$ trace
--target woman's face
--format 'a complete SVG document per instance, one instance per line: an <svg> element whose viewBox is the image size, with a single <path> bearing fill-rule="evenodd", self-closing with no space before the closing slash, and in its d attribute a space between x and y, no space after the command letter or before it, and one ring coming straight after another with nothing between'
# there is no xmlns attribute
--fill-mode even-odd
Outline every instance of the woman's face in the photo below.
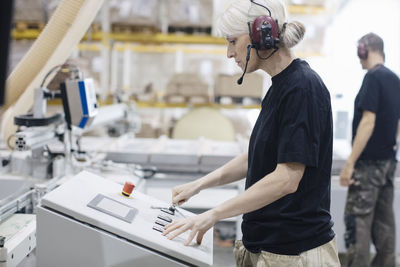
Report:
<svg viewBox="0 0 400 267"><path fill-rule="evenodd" d="M249 44L250 46L250 38L248 34L244 34L240 35L226 38L228 43L227 52L227 57L230 58L234 58L239 67L243 70L244 70L246 64L247 48ZM255 51L254 49L251 49L250 58L248 65L247 71L248 73L256 70L257 68L257 63Z"/></svg>

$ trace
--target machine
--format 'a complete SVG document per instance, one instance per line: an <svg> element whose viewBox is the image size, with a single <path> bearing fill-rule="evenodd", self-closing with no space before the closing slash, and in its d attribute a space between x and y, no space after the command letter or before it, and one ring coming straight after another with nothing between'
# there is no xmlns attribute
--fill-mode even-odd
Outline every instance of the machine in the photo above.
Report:
<svg viewBox="0 0 400 267"><path fill-rule="evenodd" d="M115 111L108 119L94 123L95 117L99 111L92 79L83 79L75 76L66 80L60 91L50 91L42 86L34 90L34 105L31 114L16 116L14 120L19 129L13 136L14 142L10 139L8 140L9 146L14 148L12 152L2 151L1 157L2 161L0 180L0 267L18 266L36 247L36 219L35 208L43 195L59 185L58 181L66 174L73 174L84 167L74 165L73 155L74 151L80 150L79 145L73 146L72 141L77 139L83 132L96 124L101 127L111 121L122 120L126 115L127 106L120 104L112 108L108 107L106 112ZM65 116L59 113L50 116L46 115L47 99L62 98ZM51 150L55 146L61 148L56 151Z"/></svg>
<svg viewBox="0 0 400 267"><path fill-rule="evenodd" d="M94 118L98 112L98 108L93 80L91 79L77 80L73 80L69 79L61 84L61 92L66 121L69 127L74 126L83 129L91 124Z"/></svg>
<svg viewBox="0 0 400 267"><path fill-rule="evenodd" d="M211 228L205 235L201 245L193 243L188 246L183 245L188 233L183 234L172 241L161 234L165 225L174 220L192 215L190 212L177 208L178 212L170 212L169 204L139 192L134 191L130 197L126 197L121 194L122 186L109 180L85 171L83 171L43 197L37 213L37 250L38 266L46 267L55 266L65 267L74 266L120 266L211 266L213 262L213 232Z"/></svg>
<svg viewBox="0 0 400 267"><path fill-rule="evenodd" d="M203 174L213 171L245 151L244 145L238 142L218 141L214 141L202 138L194 140L169 139L162 137L157 139L145 138L137 138L127 135L108 143L102 150L106 155L106 159L116 162L140 164L146 166L155 166L159 171L163 172Z"/></svg>
<svg viewBox="0 0 400 267"><path fill-rule="evenodd" d="M26 180L21 177L17 177L10 175L1 175L0 178L0 259L0 267L15 266L23 260L35 247L36 243L35 232L36 224L35 215L25 213L32 212L35 201L35 196L32 181ZM15 213L20 212L20 214Z"/></svg>
<svg viewBox="0 0 400 267"><path fill-rule="evenodd" d="M7 67L7 62L13 11L13 0L2 1L0 34L1 38L0 45L0 105L4 105L2 109L2 124L1 128L3 139L13 151L1 151L0 184L0 267L18 266L36 246L36 215L27 213L34 213L34 209L43 194L55 187L53 181L60 177L69 163L65 153L54 153L48 148L50 144L58 143L65 144L70 142L68 136L64 136L66 129L63 115L57 114L46 118L46 99L62 96L60 92L55 93L44 89L46 84L39 82L47 77L53 67L62 65L82 38L103 3L97 0L69 1L63 1L36 42L14 70L8 76ZM72 104L71 118L78 118L78 122L71 120L71 125L87 129L96 114L97 106L94 89L89 80L72 77L66 84L66 88L80 89L66 96ZM29 116L16 116L30 112ZM14 123L20 127L18 134ZM7 93L5 88L7 75Z"/></svg>
<svg viewBox="0 0 400 267"><path fill-rule="evenodd" d="M5 267L16 266L26 258L27 254L31 253L35 249L36 245L36 216L32 214L14 214L6 220L0 224L0 232L3 236L0 236L0 267Z"/></svg>
<svg viewBox="0 0 400 267"><path fill-rule="evenodd" d="M14 146L10 145L16 151L11 155L12 172L25 175L32 176L36 178L50 178L63 175L65 170L66 158L70 152L72 138L72 134L78 135L86 128L91 125L98 111L97 101L92 79L81 79L80 74L72 76L62 83L60 91L50 91L42 86L34 90L34 101L33 112L28 114L16 116L13 122L18 126L18 130L14 136ZM65 116L59 113L49 116L46 115L47 105L47 99L61 98L63 104ZM65 149L60 153L52 153L49 149L49 145L57 142L64 143ZM70 73L81 73L74 69ZM56 66L53 71L64 66Z"/></svg>

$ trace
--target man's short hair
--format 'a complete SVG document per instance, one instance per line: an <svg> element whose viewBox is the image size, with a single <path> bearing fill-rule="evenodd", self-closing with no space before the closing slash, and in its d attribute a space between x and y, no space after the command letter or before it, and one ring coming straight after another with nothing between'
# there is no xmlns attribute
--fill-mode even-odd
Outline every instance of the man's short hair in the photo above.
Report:
<svg viewBox="0 0 400 267"><path fill-rule="evenodd" d="M385 57L384 50L384 43L382 38L376 34L371 32L363 36L362 38L357 42L362 43L370 50L378 52L384 57Z"/></svg>

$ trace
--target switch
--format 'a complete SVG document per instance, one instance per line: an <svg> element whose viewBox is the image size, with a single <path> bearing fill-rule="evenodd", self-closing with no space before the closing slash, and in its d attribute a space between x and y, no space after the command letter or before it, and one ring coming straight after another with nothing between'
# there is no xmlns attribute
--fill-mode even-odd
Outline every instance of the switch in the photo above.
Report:
<svg viewBox="0 0 400 267"><path fill-rule="evenodd" d="M172 221L172 219L170 217L162 215L159 215L156 217L169 223L173 222Z"/></svg>
<svg viewBox="0 0 400 267"><path fill-rule="evenodd" d="M153 228L151 229L158 231L162 233L164 230L164 229L158 226L153 226Z"/></svg>
<svg viewBox="0 0 400 267"><path fill-rule="evenodd" d="M160 220L156 220L155 223L163 227L165 227L168 223L164 221Z"/></svg>
<svg viewBox="0 0 400 267"><path fill-rule="evenodd" d="M129 197L130 196L132 192L135 187L136 186L132 183L128 181L126 181L122 191L122 195L126 197Z"/></svg>
<svg viewBox="0 0 400 267"><path fill-rule="evenodd" d="M168 214L173 215L175 214L175 211L170 209L165 208L161 208L160 210Z"/></svg>

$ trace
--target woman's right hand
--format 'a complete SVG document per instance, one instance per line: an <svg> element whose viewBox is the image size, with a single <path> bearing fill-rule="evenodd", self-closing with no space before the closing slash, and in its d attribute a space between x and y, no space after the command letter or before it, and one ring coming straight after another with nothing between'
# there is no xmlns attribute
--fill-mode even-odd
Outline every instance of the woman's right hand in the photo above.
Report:
<svg viewBox="0 0 400 267"><path fill-rule="evenodd" d="M194 181L181 185L177 186L172 189L172 203L175 205L181 205L187 201L194 195L199 193L200 191L199 181Z"/></svg>

